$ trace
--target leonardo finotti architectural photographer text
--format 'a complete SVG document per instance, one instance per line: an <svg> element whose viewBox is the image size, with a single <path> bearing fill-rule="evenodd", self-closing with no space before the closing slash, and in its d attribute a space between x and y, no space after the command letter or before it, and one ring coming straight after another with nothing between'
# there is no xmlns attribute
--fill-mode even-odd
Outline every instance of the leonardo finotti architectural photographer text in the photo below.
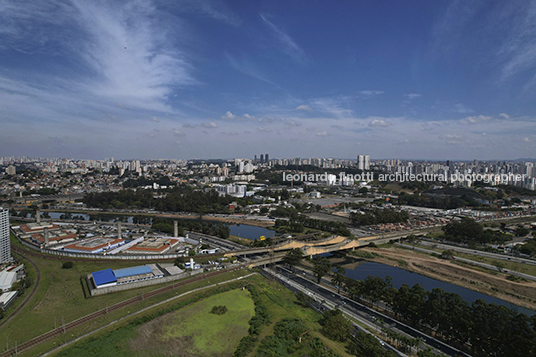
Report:
<svg viewBox="0 0 536 357"><path fill-rule="evenodd" d="M340 172L339 175L329 174L325 172L321 174L307 173L289 173L283 172L283 181L290 181L309 182L333 184L337 183L364 182L369 182L375 180L389 182L409 182L413 181L436 182L459 182L470 181L468 182L480 181L490 184L498 184L523 181L528 176L525 174L479 174L475 173L467 174L456 173L450 174L420 174L398 173L382 173L376 174L373 172L364 172L360 174L347 174L344 172Z"/></svg>

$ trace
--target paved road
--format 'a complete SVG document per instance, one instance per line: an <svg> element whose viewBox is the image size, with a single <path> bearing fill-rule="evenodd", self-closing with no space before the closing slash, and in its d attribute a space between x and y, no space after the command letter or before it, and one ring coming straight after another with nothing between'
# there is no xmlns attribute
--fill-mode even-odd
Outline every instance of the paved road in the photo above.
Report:
<svg viewBox="0 0 536 357"><path fill-rule="evenodd" d="M436 243L423 240L419 244L429 246L434 246L441 249L452 250L465 253L482 256L490 258L503 260L514 261L525 264L536 265L536 260L519 257L512 256L503 254L492 253L483 251L460 247L453 245L446 244L442 243Z"/></svg>
<svg viewBox="0 0 536 357"><path fill-rule="evenodd" d="M481 267L494 271L498 271L497 267L493 265L487 264L480 262L459 257L454 257L455 260L467 263L473 265ZM502 269L501 272L507 273L513 275L521 277L528 280L536 281L536 276L534 276L519 272L507 269ZM438 252L408 245L399 243L396 243L396 245L409 249L422 252L429 254L434 254L432 253L438 254ZM470 253L473 254L475 253Z"/></svg>
<svg viewBox="0 0 536 357"><path fill-rule="evenodd" d="M350 311L354 314L374 325L376 324L376 319L381 319L391 329L410 336L413 338L421 338L425 344L450 356L471 356L463 352L415 329L377 311L371 309L366 306L356 302L324 287L315 283L313 280L307 278L313 278L301 269L299 274L293 274L289 271L281 267L278 267L278 272L284 275L288 278L304 287L312 293L322 297L322 299L330 301L339 306Z"/></svg>
<svg viewBox="0 0 536 357"><path fill-rule="evenodd" d="M473 265L481 267L494 271L498 270L496 266L480 262L459 257L454 257L455 260L467 263ZM501 272L507 273L513 275L521 277L528 280L536 281L536 276L531 275L512 270L506 269L502 269ZM422 252L429 254L433 254L433 253L437 254L438 252L408 245L404 244L396 243L396 245L406 248ZM469 254L475 254L474 252Z"/></svg>

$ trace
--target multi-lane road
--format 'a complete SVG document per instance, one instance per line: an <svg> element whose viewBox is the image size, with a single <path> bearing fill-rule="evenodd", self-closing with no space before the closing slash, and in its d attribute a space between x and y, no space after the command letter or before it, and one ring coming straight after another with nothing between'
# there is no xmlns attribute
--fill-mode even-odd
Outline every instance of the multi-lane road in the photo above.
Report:
<svg viewBox="0 0 536 357"><path fill-rule="evenodd" d="M377 326L377 321L383 321L385 327L393 331L416 338L421 338L424 344L432 348L438 352L444 353L450 356L471 356L456 348L434 338L375 310L371 309L364 305L354 301L323 286L315 283L312 279L314 279L307 271L300 270L295 274L278 265L277 272L294 282L300 285L316 297L329 302L343 310L347 310L361 320L363 320L370 324Z"/></svg>

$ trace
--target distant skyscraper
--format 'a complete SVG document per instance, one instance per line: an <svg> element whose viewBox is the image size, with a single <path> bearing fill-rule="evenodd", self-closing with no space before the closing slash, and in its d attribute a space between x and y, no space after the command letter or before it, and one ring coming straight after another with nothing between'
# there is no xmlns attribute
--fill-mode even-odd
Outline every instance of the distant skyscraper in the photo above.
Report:
<svg viewBox="0 0 536 357"><path fill-rule="evenodd" d="M10 246L10 239L9 216L9 210L4 208L0 207L0 263L5 263L11 261Z"/></svg>
<svg viewBox="0 0 536 357"><path fill-rule="evenodd" d="M265 155L265 162L268 163L269 161L269 156L267 152Z"/></svg>
<svg viewBox="0 0 536 357"><path fill-rule="evenodd" d="M370 166L370 156L368 155L358 155L357 159L358 169L361 170L369 170Z"/></svg>
<svg viewBox="0 0 536 357"><path fill-rule="evenodd" d="M254 164L257 164L257 155L254 155Z"/></svg>
<svg viewBox="0 0 536 357"><path fill-rule="evenodd" d="M262 153L260 156L260 162L263 163L264 163L264 156Z"/></svg>

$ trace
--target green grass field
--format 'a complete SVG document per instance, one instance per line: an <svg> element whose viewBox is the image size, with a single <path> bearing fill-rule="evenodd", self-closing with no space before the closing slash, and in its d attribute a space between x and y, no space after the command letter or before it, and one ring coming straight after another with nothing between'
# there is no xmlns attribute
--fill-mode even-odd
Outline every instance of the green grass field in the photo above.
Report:
<svg viewBox="0 0 536 357"><path fill-rule="evenodd" d="M249 320L253 313L253 303L247 290L234 289L226 292L210 295L210 292L205 292L209 297L181 308L173 312L160 316L140 325L130 325L109 330L77 343L54 356L60 357L79 357L94 356L105 357L109 356L120 357L198 356L231 356L237 346L240 339L247 334ZM293 293L274 282L267 280L258 274L248 278L248 283L256 286L262 301L267 307L272 315L272 324L263 327L254 349L248 356L255 356L257 348L265 337L273 334L274 324L285 318L297 318L305 324L309 332L304 343L298 345L292 356L310 355L312 349L308 341L316 337L320 339L322 343L340 356L348 356L344 343L331 341L321 334L320 315L311 309L299 305ZM222 315L213 315L208 312L216 305L226 305L229 311Z"/></svg>
<svg viewBox="0 0 536 357"><path fill-rule="evenodd" d="M193 343L195 350L201 352L207 356L212 354L221 355L228 354L232 355L236 346L242 337L247 334L249 320L254 314L254 305L247 290L234 290L229 292L224 293L211 297L193 305L175 314L175 323L165 329L165 334L164 341L171 338L190 336L196 336ZM227 314L219 315L211 314L210 311L213 306L219 306L222 305L228 308Z"/></svg>

